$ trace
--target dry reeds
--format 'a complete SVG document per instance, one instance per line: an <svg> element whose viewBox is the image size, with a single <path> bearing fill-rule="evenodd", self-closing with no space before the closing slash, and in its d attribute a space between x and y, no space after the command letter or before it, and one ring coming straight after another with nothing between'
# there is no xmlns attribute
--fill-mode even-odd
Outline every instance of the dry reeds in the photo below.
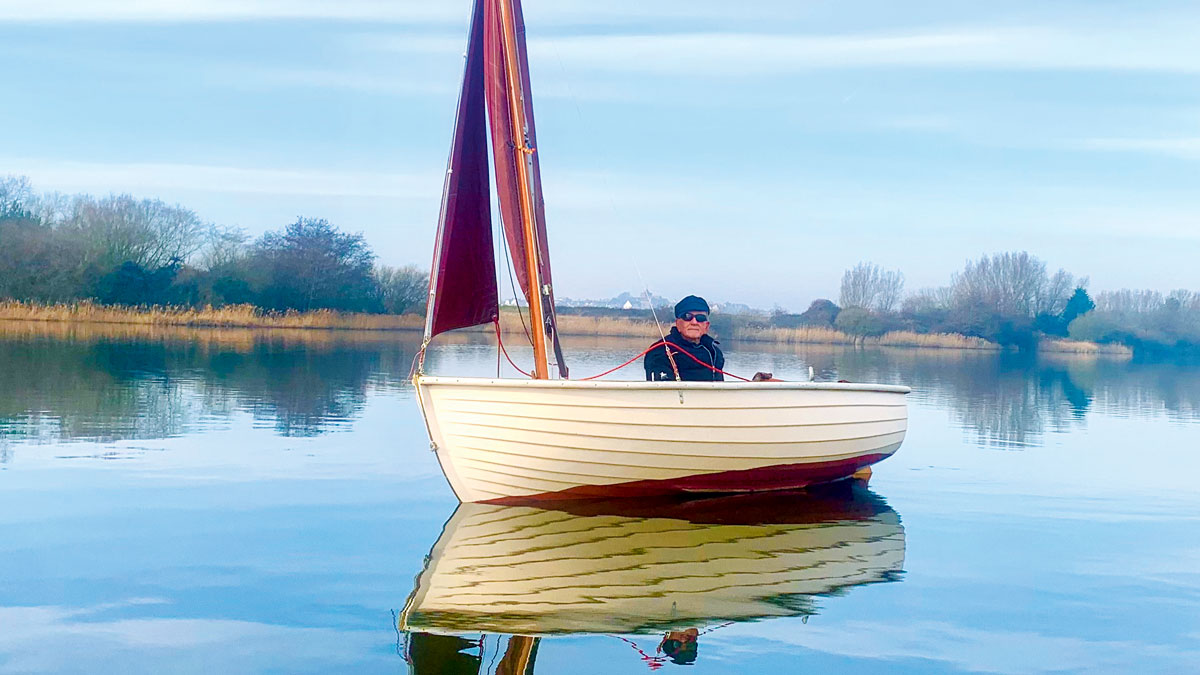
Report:
<svg viewBox="0 0 1200 675"><path fill-rule="evenodd" d="M745 326L736 329L732 337L740 341L747 341L770 342L788 344L854 344L862 339L831 328L815 326L804 326L791 328L756 326Z"/></svg>
<svg viewBox="0 0 1200 675"><path fill-rule="evenodd" d="M653 339L659 338L658 329L653 322L615 317L595 317L558 314L557 323L560 336L623 337ZM500 321L501 331L506 334L522 334L528 330L529 317L525 315L519 316L517 311L506 309L501 312Z"/></svg>
<svg viewBox="0 0 1200 675"><path fill-rule="evenodd" d="M285 313L265 312L251 305L237 305L218 308L206 307L201 309L162 307L143 307L135 308L102 306L87 301L67 304L43 305L14 301L0 302L0 320L42 321L51 322L130 324L167 326L369 330L422 330L423 318L416 315L384 315L345 313L328 310L301 312L290 311Z"/></svg>
<svg viewBox="0 0 1200 675"><path fill-rule="evenodd" d="M984 339L956 334L922 334L906 331L893 331L878 337L859 337L832 328L816 326L805 326L790 328L750 326L737 329L733 337L737 340L797 344L857 345L949 349L997 350L1000 346Z"/></svg>
<svg viewBox="0 0 1200 675"><path fill-rule="evenodd" d="M999 350L1003 348L999 345L981 338L956 334L941 333L921 334L908 331L893 331L876 338L867 340L867 344L884 346L950 349L985 350Z"/></svg>
<svg viewBox="0 0 1200 675"><path fill-rule="evenodd" d="M423 329L424 319L417 315L387 315L344 313L328 310L280 313L263 311L251 305L241 305L202 309L159 307L132 308L103 306L88 302L50 305L8 301L0 303L0 320L19 321L60 322L74 324L113 324L207 328L319 329L381 331L417 331ZM783 344L850 345L979 350L998 350L1001 346L983 339L955 334L921 334L904 331L891 332L879 337L866 338L854 336L829 327L807 326L789 328L743 325L734 327L729 338L739 341ZM651 321L620 317L600 317L559 314L558 319L559 334L567 336L657 339L659 328ZM1041 349L1056 352L1129 354L1130 350L1122 345L1103 345L1065 340L1042 340ZM507 334L521 334L528 330L528 317L506 307L500 314L501 331ZM491 332L490 326L477 330Z"/></svg>
<svg viewBox="0 0 1200 675"><path fill-rule="evenodd" d="M1122 344L1111 343L1107 344L1101 344L1093 342L1064 339L1057 339L1043 338L1038 345L1039 351L1046 352L1069 354L1100 355L1110 355L1124 357L1130 357L1134 354L1132 348Z"/></svg>

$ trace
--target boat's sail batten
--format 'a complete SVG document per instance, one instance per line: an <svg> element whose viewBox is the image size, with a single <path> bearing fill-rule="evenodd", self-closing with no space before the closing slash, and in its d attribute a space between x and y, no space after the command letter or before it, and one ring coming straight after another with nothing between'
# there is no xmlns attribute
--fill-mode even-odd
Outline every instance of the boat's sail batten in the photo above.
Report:
<svg viewBox="0 0 1200 675"><path fill-rule="evenodd" d="M450 330L492 322L498 319L498 298L491 222L485 98L484 5L491 0L476 0L472 23L456 122L444 189L442 208L431 274L426 333L428 338Z"/></svg>

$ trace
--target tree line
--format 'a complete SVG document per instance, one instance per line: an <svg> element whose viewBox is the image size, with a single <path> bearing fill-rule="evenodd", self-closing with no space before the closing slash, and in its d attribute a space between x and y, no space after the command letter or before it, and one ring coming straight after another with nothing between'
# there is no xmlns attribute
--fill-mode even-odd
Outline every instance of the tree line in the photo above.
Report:
<svg viewBox="0 0 1200 675"><path fill-rule="evenodd" d="M899 270L885 270L870 262L860 263L843 274L838 305L829 299L816 299L803 314L789 314L776 310L770 321L777 326L817 325L833 327L854 335L871 336L902 329L919 333L956 333L984 338L1010 347L1033 348L1042 337L1125 344L1144 354L1200 353L1200 293L1180 289L1166 294L1155 291L1107 291L1089 295L1087 277L1077 277L1062 269L1051 273L1043 261L1024 251L984 255L953 274L948 285L904 295L904 277Z"/></svg>
<svg viewBox="0 0 1200 675"><path fill-rule="evenodd" d="M424 311L428 274L412 265L398 268L381 265L361 234L345 233L324 219L303 217L252 240L242 229L207 223L182 206L120 194L99 198L88 195L36 194L25 177L0 178L0 299L52 303L86 300L120 306L214 306L250 304L271 312L316 310L398 314ZM801 314L774 311L767 322L775 327L822 326L865 337L898 330L926 333L956 333L1032 349L1043 336L1126 344L1143 353L1200 353L1200 294L1181 289L1167 293L1126 290L1088 294L1088 277L1077 277L1061 269L1050 273L1045 263L1027 252L1005 252L970 261L943 286L905 294L903 274L865 261L844 272L838 302L818 298Z"/></svg>
<svg viewBox="0 0 1200 675"><path fill-rule="evenodd" d="M215 306L250 304L271 311L328 309L348 312L389 313L423 312L428 282L427 274L413 266L396 268L378 264L374 253L361 234L345 233L324 219L303 217L252 240L243 230L204 222L195 212L178 205L124 195L97 198L90 195L36 194L25 177L0 178L0 299L52 303L89 300L104 304L128 306Z"/></svg>

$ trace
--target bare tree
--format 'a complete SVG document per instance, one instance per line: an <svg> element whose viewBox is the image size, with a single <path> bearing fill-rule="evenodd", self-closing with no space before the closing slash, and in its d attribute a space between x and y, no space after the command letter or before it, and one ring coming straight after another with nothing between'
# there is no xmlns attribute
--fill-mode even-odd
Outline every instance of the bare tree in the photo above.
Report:
<svg viewBox="0 0 1200 675"><path fill-rule="evenodd" d="M247 247L248 235L242 228L212 225L208 229L205 236L206 241L200 256L200 267L206 270L211 271L230 266L247 257L248 251Z"/></svg>
<svg viewBox="0 0 1200 675"><path fill-rule="evenodd" d="M969 261L962 272L957 273L952 277L953 305L960 308L971 307L983 308L1001 315L1033 317L1040 313L1059 314L1076 286L1075 278L1061 269L1051 277L1047 276L1045 263L1027 252L1008 252L989 256L985 255L977 261Z"/></svg>
<svg viewBox="0 0 1200 675"><path fill-rule="evenodd" d="M1200 312L1200 293L1195 292L1185 289L1176 289L1169 294L1167 299L1176 302L1181 309L1193 312Z"/></svg>
<svg viewBox="0 0 1200 675"><path fill-rule="evenodd" d="M885 271L873 263L861 262L851 269L846 271L842 278L840 299L841 307L857 307L884 312L893 311L899 304L904 284L903 275L898 271Z"/></svg>
<svg viewBox="0 0 1200 675"><path fill-rule="evenodd" d="M0 179L0 215L21 210L29 210L35 197L30 183L27 177L23 176L8 175Z"/></svg>
<svg viewBox="0 0 1200 675"><path fill-rule="evenodd" d="M1107 291L1098 293L1095 299L1096 309L1103 312L1127 315L1149 314L1162 307L1165 299L1161 292L1150 290L1137 290L1123 289L1116 291Z"/></svg>
<svg viewBox="0 0 1200 675"><path fill-rule="evenodd" d="M71 206L71 214L65 225L87 243L88 259L84 262L105 269L130 261L145 268L157 268L173 261L186 261L201 248L208 228L193 211L179 206L171 206L159 200L135 200L131 195L113 195L100 200L85 195L76 198Z"/></svg>
<svg viewBox="0 0 1200 675"><path fill-rule="evenodd" d="M375 268L375 275L380 291L384 312L391 314L400 314L423 311L429 288L429 278L427 273L412 265L397 268L381 265Z"/></svg>
<svg viewBox="0 0 1200 675"><path fill-rule="evenodd" d="M949 310L952 306L953 292L951 287L945 286L941 287L921 289L903 301L903 311L910 313L917 313L938 310Z"/></svg>
<svg viewBox="0 0 1200 675"><path fill-rule="evenodd" d="M57 226L67 220L71 213L73 200L70 196L60 192L43 193L33 198L31 202L30 210L34 216L43 222Z"/></svg>
<svg viewBox="0 0 1200 675"><path fill-rule="evenodd" d="M1078 280L1071 274L1060 268L1054 275L1050 276L1038 294L1036 310L1037 314L1048 314L1056 316L1061 315L1068 301L1076 288L1086 288L1088 281L1085 277Z"/></svg>

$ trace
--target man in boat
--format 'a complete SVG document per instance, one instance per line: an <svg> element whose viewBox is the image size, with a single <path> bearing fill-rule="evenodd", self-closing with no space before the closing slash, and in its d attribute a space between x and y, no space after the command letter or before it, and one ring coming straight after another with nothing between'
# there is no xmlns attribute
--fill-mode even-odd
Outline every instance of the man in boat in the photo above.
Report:
<svg viewBox="0 0 1200 675"><path fill-rule="evenodd" d="M656 347L647 353L644 359L646 379L650 381L724 381L721 371L724 365L724 357L715 339L708 335L710 306L704 299L690 294L674 306L675 325L665 339L667 345Z"/></svg>
<svg viewBox="0 0 1200 675"><path fill-rule="evenodd" d="M666 634L658 647L657 651L663 654L676 664L681 665L691 665L696 661L698 653L698 647L697 643L699 632L696 628L689 628L683 631L671 631Z"/></svg>

